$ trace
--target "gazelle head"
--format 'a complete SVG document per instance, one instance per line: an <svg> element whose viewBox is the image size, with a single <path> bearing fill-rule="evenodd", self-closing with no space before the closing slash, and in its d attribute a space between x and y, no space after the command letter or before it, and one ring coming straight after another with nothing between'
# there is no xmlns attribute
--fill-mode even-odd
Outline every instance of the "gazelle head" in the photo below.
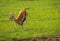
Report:
<svg viewBox="0 0 60 41"><path fill-rule="evenodd" d="M10 14L10 17L9 17L11 21L14 21L15 20L14 15L15 14Z"/></svg>

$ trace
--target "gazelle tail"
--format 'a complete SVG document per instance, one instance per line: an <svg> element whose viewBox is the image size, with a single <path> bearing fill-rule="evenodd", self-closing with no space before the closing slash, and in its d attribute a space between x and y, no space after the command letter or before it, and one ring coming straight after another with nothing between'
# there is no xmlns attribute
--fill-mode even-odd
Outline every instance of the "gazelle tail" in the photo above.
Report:
<svg viewBox="0 0 60 41"><path fill-rule="evenodd" d="M25 10L30 9L29 7L27 8L25 8Z"/></svg>

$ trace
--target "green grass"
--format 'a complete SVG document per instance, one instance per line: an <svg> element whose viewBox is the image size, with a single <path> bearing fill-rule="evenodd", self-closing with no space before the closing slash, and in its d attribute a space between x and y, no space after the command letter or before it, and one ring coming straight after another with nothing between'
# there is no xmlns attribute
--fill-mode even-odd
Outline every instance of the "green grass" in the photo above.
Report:
<svg viewBox="0 0 60 41"><path fill-rule="evenodd" d="M20 39L25 38L36 37L43 36L47 36L60 35L60 0L45 0L47 1L43 0L38 1L40 0L35 1L37 0L33 1L28 1L14 0L0 0L0 40L8 40L14 38ZM17 16L19 11L23 8L28 8L26 7L30 7L30 9L26 11L28 12L27 23L25 21L24 26L24 30L22 30L21 26L14 26L14 22L13 21L9 21L9 13L12 12L15 14L15 18Z"/></svg>

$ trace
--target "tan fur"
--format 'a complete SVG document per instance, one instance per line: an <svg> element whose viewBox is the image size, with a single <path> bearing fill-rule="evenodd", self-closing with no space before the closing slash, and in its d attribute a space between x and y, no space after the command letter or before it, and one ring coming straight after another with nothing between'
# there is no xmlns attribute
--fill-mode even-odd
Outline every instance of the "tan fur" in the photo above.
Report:
<svg viewBox="0 0 60 41"><path fill-rule="evenodd" d="M15 20L15 22L21 25L22 25L23 21L22 21L24 17L25 14L26 16L26 10L24 9L22 10L21 10Z"/></svg>
<svg viewBox="0 0 60 41"><path fill-rule="evenodd" d="M26 19L26 14L27 16L26 10L30 8L25 9L27 8L23 9L20 11L19 12L17 17L15 19L13 14L10 18L12 20L19 25L21 25L23 29L23 23Z"/></svg>

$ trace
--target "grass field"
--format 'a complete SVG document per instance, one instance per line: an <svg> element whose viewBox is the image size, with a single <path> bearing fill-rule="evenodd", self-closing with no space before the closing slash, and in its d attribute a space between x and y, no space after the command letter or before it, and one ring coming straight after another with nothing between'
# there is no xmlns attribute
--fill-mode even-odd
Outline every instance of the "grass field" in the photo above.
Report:
<svg viewBox="0 0 60 41"><path fill-rule="evenodd" d="M35 0L31 1L29 1L25 0L27 1L23 0L0 0L0 41L6 40L7 41L8 40L13 41L9 39L11 39L15 38L20 39L26 38L37 37L47 36L60 35L60 0L39 0L35 1L37 0L33 1ZM26 21L28 21L24 23L24 30L22 30L21 26L15 26L13 21L11 21L9 20L9 16L10 12L13 12L15 14L15 18L17 16L19 11L23 8L28 8L26 7L31 7L29 8L31 9L27 10L28 16Z"/></svg>

